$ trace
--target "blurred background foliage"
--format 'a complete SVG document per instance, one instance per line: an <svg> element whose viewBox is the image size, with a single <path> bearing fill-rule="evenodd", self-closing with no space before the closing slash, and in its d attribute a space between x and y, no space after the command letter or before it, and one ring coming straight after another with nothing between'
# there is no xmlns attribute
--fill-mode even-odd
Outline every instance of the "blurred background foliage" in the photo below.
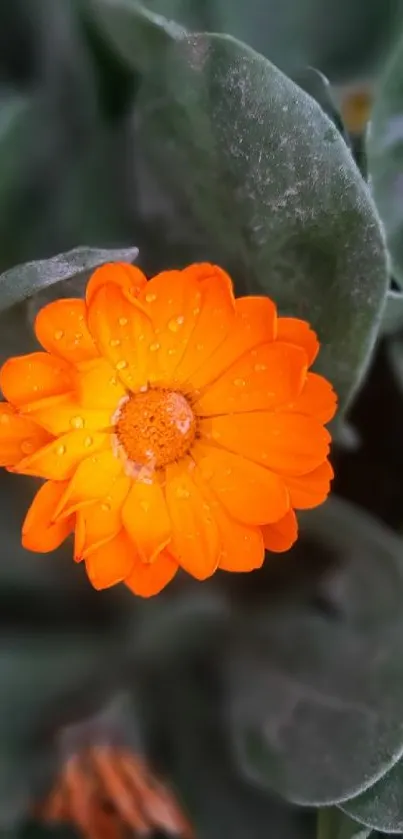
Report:
<svg viewBox="0 0 403 839"><path fill-rule="evenodd" d="M36 837L57 831L32 820L33 801L45 793L61 759L60 730L78 720L88 720L120 693L129 697L130 714L117 707L103 734L132 742L172 784L200 839L312 839L363 839L374 831L403 835L403 568L403 0L99 0L16 0L0 4L0 359L32 349L32 322L37 307L56 296L80 293L89 270L108 259L136 260L148 273L199 260L217 260L231 270L239 291L270 294L283 312L305 317L317 327L323 346L320 363L340 394L342 410L334 432L335 494L321 509L301 515L301 539L289 556L268 561L263 570L247 577L222 575L202 584L180 579L152 602L138 601L123 590L94 593L64 547L53 557L29 557L20 546L20 525L34 482L0 475L0 831L9 836Z"/></svg>

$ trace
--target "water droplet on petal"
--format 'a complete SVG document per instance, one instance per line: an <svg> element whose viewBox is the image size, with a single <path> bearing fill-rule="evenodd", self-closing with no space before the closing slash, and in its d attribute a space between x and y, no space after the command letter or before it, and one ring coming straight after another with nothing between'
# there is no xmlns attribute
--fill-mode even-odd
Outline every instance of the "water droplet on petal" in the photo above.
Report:
<svg viewBox="0 0 403 839"><path fill-rule="evenodd" d="M151 303L155 301L157 297L155 293L150 293L152 292L145 294L145 299L147 303Z"/></svg>
<svg viewBox="0 0 403 839"><path fill-rule="evenodd" d="M176 490L176 496L179 498L184 499L189 498L190 494L189 490L184 487L179 486Z"/></svg>
<svg viewBox="0 0 403 839"><path fill-rule="evenodd" d="M110 345L111 347L115 347L119 346L121 342L120 341L119 339L111 339L110 341Z"/></svg>
<svg viewBox="0 0 403 839"><path fill-rule="evenodd" d="M196 350L198 351L202 351L204 349L204 345L203 343L200 343L196 344Z"/></svg>
<svg viewBox="0 0 403 839"><path fill-rule="evenodd" d="M66 453L66 446L64 445L59 445L56 449L56 454L61 456L62 455Z"/></svg>
<svg viewBox="0 0 403 839"><path fill-rule="evenodd" d="M233 384L237 387L241 387L245 386L246 383L244 379L240 378L236 378L235 380L234 378Z"/></svg>
<svg viewBox="0 0 403 839"><path fill-rule="evenodd" d="M85 423L83 417L79 416L75 416L71 418L70 423L71 426L76 429L83 428Z"/></svg>
<svg viewBox="0 0 403 839"><path fill-rule="evenodd" d="M109 504L105 502L101 503L101 510L105 512L109 512L111 509L111 508L110 504Z"/></svg>
<svg viewBox="0 0 403 839"><path fill-rule="evenodd" d="M200 313L200 307L195 307L193 310L193 315L196 316Z"/></svg>
<svg viewBox="0 0 403 839"><path fill-rule="evenodd" d="M145 337L145 336L142 332L141 334L137 336L139 337L137 339L139 342L144 341Z"/></svg>
<svg viewBox="0 0 403 839"><path fill-rule="evenodd" d="M1 414L0 417L0 423L6 425L4 424L8 424L10 421L10 415L6 414Z"/></svg>
<svg viewBox="0 0 403 839"><path fill-rule="evenodd" d="M117 361L116 368L118 370L122 370L126 368L127 366L127 361L123 359L118 362Z"/></svg>
<svg viewBox="0 0 403 839"><path fill-rule="evenodd" d="M146 513L148 512L150 508L150 504L146 501L144 501L144 500L140 502L140 508Z"/></svg>
<svg viewBox="0 0 403 839"><path fill-rule="evenodd" d="M56 330L54 334L54 337L56 341L58 341L62 339L64 335L64 331L62 330Z"/></svg>
<svg viewBox="0 0 403 839"><path fill-rule="evenodd" d="M87 436L84 441L84 445L87 449L88 448L93 444L93 439L91 436Z"/></svg>
<svg viewBox="0 0 403 839"><path fill-rule="evenodd" d="M113 386L117 386L118 382L117 378L113 376L109 380L109 384L111 384Z"/></svg>
<svg viewBox="0 0 403 839"><path fill-rule="evenodd" d="M125 317L120 317L118 321L119 323L119 325L123 326L127 325L128 321L129 320Z"/></svg>
<svg viewBox="0 0 403 839"><path fill-rule="evenodd" d="M34 446L32 442L33 441L27 440L22 442L21 447L21 451L25 454L29 454L33 452Z"/></svg>
<svg viewBox="0 0 403 839"><path fill-rule="evenodd" d="M153 343L149 346L149 348L150 352L155 352L159 350L160 348L160 344L157 342Z"/></svg>
<svg viewBox="0 0 403 839"><path fill-rule="evenodd" d="M179 323L179 318L173 318L169 321L168 326L168 328L170 331L175 333L178 332L181 325L180 321ZM183 323L183 317L181 322Z"/></svg>
<svg viewBox="0 0 403 839"><path fill-rule="evenodd" d="M76 342L82 340L83 336L83 333L77 332L74 337Z"/></svg>
<svg viewBox="0 0 403 839"><path fill-rule="evenodd" d="M259 363L258 363L254 366L254 370L257 372L263 371L267 370L267 365Z"/></svg>

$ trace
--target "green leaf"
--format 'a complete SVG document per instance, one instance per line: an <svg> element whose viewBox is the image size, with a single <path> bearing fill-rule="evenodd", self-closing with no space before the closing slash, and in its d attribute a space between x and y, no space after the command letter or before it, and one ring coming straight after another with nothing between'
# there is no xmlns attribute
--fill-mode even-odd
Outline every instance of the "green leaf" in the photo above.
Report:
<svg viewBox="0 0 403 839"><path fill-rule="evenodd" d="M317 822L317 830L316 839L367 839L371 832L371 828L365 828L358 822L352 819L335 806L331 808L324 808L318 811Z"/></svg>
<svg viewBox="0 0 403 839"><path fill-rule="evenodd" d="M310 526L310 518L302 519L302 537L298 562L307 564L309 557L315 557L317 563L331 559L333 570L321 585L321 607L296 605L270 612L265 604L247 615L236 636L230 639L228 647L228 705L235 753L242 771L257 784L276 791L289 801L310 806L331 805L350 798L377 781L403 753L403 662L402 649L403 617L402 580L403 560L400 540L386 529L339 500L329 516L327 503L322 522ZM394 584L398 593L395 598L392 589Z"/></svg>
<svg viewBox="0 0 403 839"><path fill-rule="evenodd" d="M204 233L206 258L217 258L231 270L240 290L271 295L282 312L308 319L318 331L323 346L318 368L331 379L344 406L362 376L377 334L387 285L386 258L382 233L370 195L341 136L317 104L266 59L229 37L204 34L187 35L172 30L132 1L94 0L92 5L104 23L106 33L135 68L144 71L144 81L136 102L137 142L179 206L185 207L188 218ZM163 44L155 48L157 30Z"/></svg>
<svg viewBox="0 0 403 839"><path fill-rule="evenodd" d="M368 166L374 198L386 231L387 241L391 256L393 273L398 283L403 284L403 147L403 40L401 40L389 63L376 91L367 139L367 148Z"/></svg>
<svg viewBox="0 0 403 839"><path fill-rule="evenodd" d="M403 833L403 761L398 761L378 782L355 798L343 803L342 810L372 829L390 833Z"/></svg>
<svg viewBox="0 0 403 839"><path fill-rule="evenodd" d="M49 259L36 261L17 266L0 275L0 312L5 310L18 303L49 287L61 282L73 280L107 262L120 261L132 262L138 256L138 249L134 247L110 250L84 247L78 247L66 253L60 254Z"/></svg>

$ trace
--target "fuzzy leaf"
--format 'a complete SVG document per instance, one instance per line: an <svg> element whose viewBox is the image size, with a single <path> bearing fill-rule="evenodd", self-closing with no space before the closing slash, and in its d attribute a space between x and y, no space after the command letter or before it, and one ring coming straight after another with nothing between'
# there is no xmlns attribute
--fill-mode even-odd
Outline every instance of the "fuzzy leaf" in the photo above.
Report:
<svg viewBox="0 0 403 839"><path fill-rule="evenodd" d="M318 331L323 346L318 367L331 379L344 405L364 373L377 334L387 283L385 247L377 215L367 188L343 139L318 104L267 60L231 37L201 33L188 35L131 0L92 0L91 4L106 34L133 69L144 72L144 82L136 101L137 145L146 153L155 172L197 228L205 232L205 258L218 258L233 273L240 289L272 296L282 312L308 319Z"/></svg>
<svg viewBox="0 0 403 839"><path fill-rule="evenodd" d="M32 296L38 292L63 281L72 280L108 261L123 261L132 262L138 256L138 248L116 249L112 250L78 247L66 253L60 254L49 259L30 262L13 268L0 275L0 312Z"/></svg>
<svg viewBox="0 0 403 839"><path fill-rule="evenodd" d="M403 764L400 760L376 783L360 795L342 804L341 809L370 828L383 832L392 833L403 833Z"/></svg>
<svg viewBox="0 0 403 839"><path fill-rule="evenodd" d="M308 516L303 526L300 561L312 554L319 561L330 552L337 569L322 586L321 608L300 605L272 612L263 606L247 616L247 627L240 627L239 634L229 645L228 697L235 751L242 771L256 783L275 790L288 800L299 804L321 806L334 804L356 795L381 778L403 752L403 645L402 553L400 540L383 527L345 502L337 502L336 508L311 530Z"/></svg>

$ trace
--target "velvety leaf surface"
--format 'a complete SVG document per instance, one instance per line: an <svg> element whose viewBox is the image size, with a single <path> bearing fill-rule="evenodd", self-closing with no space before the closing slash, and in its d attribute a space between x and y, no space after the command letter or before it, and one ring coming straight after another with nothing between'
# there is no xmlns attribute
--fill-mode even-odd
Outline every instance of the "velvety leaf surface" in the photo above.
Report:
<svg viewBox="0 0 403 839"><path fill-rule="evenodd" d="M367 188L343 139L317 103L266 59L230 37L201 33L187 36L179 27L128 0L92 0L91 6L105 34L132 68L145 74L136 103L137 142L171 194L204 233L207 244L204 255L218 254L221 262L230 268L241 290L272 295L282 312L309 319L318 331L323 346L319 366L333 382L344 404L361 378L378 329L387 283L385 248L378 218Z"/></svg>
<svg viewBox="0 0 403 839"><path fill-rule="evenodd" d="M330 551L343 562L339 571L323 581L321 600L315 605L303 604L270 610L261 605L250 614L229 646L228 661L228 705L236 754L241 768L254 781L283 795L287 800L308 805L332 804L350 798L378 780L400 756L403 750L403 637L402 560L400 539L344 502L333 503L332 513L324 512L323 520L312 527L307 516L302 542L305 551L315 552Z"/></svg>

